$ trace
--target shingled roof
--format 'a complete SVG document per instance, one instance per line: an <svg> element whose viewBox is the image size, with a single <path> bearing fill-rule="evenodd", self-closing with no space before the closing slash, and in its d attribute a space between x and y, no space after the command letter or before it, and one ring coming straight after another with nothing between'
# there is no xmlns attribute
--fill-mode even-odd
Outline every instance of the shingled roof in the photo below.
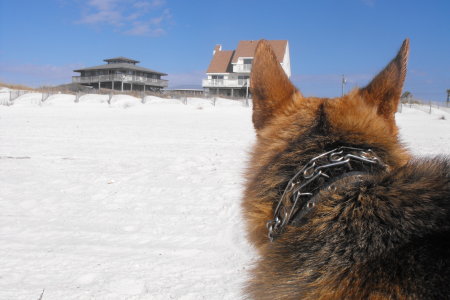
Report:
<svg viewBox="0 0 450 300"><path fill-rule="evenodd" d="M228 73L232 72L232 63L237 63L239 57L254 57L254 55L258 41L254 40L248 41L240 41L236 50L235 51L231 50L220 51L220 48L215 47L215 52L210 64L207 70L207 73ZM285 54L287 45L287 40L268 40L269 43L274 51L279 62L282 63L284 59Z"/></svg>
<svg viewBox="0 0 450 300"><path fill-rule="evenodd" d="M258 41L254 40L249 41L240 41L233 57L232 63L236 63L239 57L254 57L254 55ZM269 43L274 51L279 62L283 62L285 52L287 43L287 40L268 40Z"/></svg>
<svg viewBox="0 0 450 300"><path fill-rule="evenodd" d="M226 50L222 51L218 50L219 51L216 51L207 70L207 73L227 73L232 72L232 67L231 62L233 55L235 51L231 50Z"/></svg>
<svg viewBox="0 0 450 300"><path fill-rule="evenodd" d="M123 57L117 57L115 58L107 59L103 60L109 63L106 64L74 70L74 72L88 71L99 70L129 70L140 71L145 73L149 73L158 74L162 76L166 76L167 74L150 69L135 65L135 63L139 63L139 61Z"/></svg>
<svg viewBox="0 0 450 300"><path fill-rule="evenodd" d="M121 56L117 57L108 59L104 59L105 62L122 62L135 64L140 62L139 61L132 59Z"/></svg>

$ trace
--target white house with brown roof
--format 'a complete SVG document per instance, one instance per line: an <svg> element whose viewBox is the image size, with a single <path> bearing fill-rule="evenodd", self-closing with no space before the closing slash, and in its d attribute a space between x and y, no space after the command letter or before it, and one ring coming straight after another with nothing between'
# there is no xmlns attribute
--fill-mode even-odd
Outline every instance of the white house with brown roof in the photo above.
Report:
<svg viewBox="0 0 450 300"><path fill-rule="evenodd" d="M203 80L202 85L206 93L213 94L218 94L230 96L245 96L248 92L249 81L250 73L255 51L258 41L240 41L236 50L222 50L222 45L216 45L213 52L213 57L208 68L206 73L208 78ZM287 40L268 40L275 53L277 58L289 78L291 75L289 48L289 44Z"/></svg>

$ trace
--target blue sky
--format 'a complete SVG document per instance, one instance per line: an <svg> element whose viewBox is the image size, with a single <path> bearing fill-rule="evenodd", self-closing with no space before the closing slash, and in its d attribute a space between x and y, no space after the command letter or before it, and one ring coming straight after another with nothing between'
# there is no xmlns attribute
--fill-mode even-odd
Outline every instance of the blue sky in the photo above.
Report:
<svg viewBox="0 0 450 300"><path fill-rule="evenodd" d="M239 40L276 39L288 39L290 44L292 80L305 94L326 97L340 96L341 73L348 78L347 90L357 86L363 86L394 57L404 38L409 37L411 41L411 51L405 89L410 91L418 98L443 101L450 86L450 1L380 0L318 0L314 1L286 0L229 0L225 1L203 0L17 0L0 0L0 81L35 86L69 83L74 69L102 64L105 58L124 56L141 61L141 66L167 73L170 87L199 86L212 56L214 44L222 44L224 50L235 49Z"/></svg>

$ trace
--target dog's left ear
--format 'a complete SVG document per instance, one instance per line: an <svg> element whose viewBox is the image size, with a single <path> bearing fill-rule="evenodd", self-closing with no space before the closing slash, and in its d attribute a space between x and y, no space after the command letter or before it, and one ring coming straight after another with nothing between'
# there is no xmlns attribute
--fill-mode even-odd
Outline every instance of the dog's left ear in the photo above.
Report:
<svg viewBox="0 0 450 300"><path fill-rule="evenodd" d="M251 75L251 88L253 104L253 123L256 130L264 128L277 113L281 112L284 107L289 103L293 101L293 96L297 91L300 96L300 94L285 73L277 59L275 54L267 40L260 40L256 48Z"/></svg>
<svg viewBox="0 0 450 300"><path fill-rule="evenodd" d="M389 121L394 121L394 117L400 98L401 93L406 75L407 63L409 51L409 39L406 39L403 43L396 57L364 88L360 90L361 96L369 103L377 106L378 114L382 116Z"/></svg>

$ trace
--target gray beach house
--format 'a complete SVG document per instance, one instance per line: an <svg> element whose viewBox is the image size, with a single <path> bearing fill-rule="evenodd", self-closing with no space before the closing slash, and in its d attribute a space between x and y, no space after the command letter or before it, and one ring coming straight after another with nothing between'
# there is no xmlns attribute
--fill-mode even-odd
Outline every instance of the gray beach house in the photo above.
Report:
<svg viewBox="0 0 450 300"><path fill-rule="evenodd" d="M117 57L115 58L105 59L106 64L75 70L73 72L79 72L80 76L72 76L72 82L92 87L98 89L103 88L124 91L124 90L135 91L158 91L168 86L168 81L160 78L167 75L167 74L142 67L137 65L140 62L135 60L124 57Z"/></svg>

